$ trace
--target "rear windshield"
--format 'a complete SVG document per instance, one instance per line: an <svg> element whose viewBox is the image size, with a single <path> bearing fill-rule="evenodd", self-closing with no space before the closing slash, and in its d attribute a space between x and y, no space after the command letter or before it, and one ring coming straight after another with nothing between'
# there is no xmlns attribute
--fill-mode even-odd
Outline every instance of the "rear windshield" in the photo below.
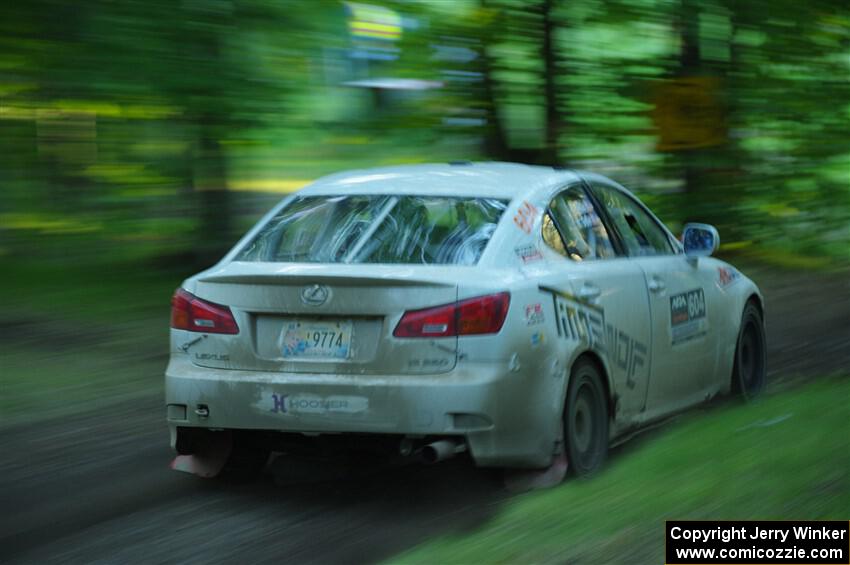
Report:
<svg viewBox="0 0 850 565"><path fill-rule="evenodd" d="M475 265L482 254L508 202L496 199L423 196L352 195L348 196L313 196L296 198L278 214L266 223L257 235L237 256L235 260L248 261L331 263L434 264Z"/></svg>

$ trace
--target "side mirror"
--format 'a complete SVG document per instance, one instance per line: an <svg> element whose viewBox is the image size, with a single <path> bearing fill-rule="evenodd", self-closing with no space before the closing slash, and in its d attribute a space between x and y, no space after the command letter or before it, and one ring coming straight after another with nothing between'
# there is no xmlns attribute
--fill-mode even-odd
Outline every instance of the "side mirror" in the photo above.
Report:
<svg viewBox="0 0 850 565"><path fill-rule="evenodd" d="M713 226L707 224L697 223L690 223L685 225L682 238L685 254L689 257L697 257L710 256L716 251L719 246L720 240L718 232Z"/></svg>

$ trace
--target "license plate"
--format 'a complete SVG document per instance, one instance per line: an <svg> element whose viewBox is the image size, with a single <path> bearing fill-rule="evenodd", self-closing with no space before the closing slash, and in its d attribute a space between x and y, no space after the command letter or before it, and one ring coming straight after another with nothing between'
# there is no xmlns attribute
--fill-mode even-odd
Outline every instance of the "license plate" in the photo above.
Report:
<svg viewBox="0 0 850 565"><path fill-rule="evenodd" d="M352 329L352 320L326 321L302 321L287 322L283 330L283 358L333 359L345 359L349 358Z"/></svg>

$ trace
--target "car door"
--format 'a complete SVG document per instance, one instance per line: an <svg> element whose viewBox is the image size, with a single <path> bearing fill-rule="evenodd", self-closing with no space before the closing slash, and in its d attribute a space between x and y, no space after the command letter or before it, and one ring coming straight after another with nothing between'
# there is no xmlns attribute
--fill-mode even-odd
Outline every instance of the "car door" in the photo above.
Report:
<svg viewBox="0 0 850 565"><path fill-rule="evenodd" d="M667 230L638 200L616 185L593 181L592 191L604 209L611 228L616 234L629 257L643 272L648 292L652 333L651 347L652 371L646 404L645 418L649 419L676 410L704 399L704 391L711 387L717 361L716 348L716 333L712 331L714 288L710 272L697 262L688 260Z"/></svg>
<svg viewBox="0 0 850 565"><path fill-rule="evenodd" d="M550 274L543 277L541 288L552 293L559 339L565 344L570 354L587 349L593 350L607 361L612 394L616 400L617 420L627 425L643 410L647 390L650 365L651 334L649 330L649 305L642 271L637 264L618 254L616 246L584 186L576 183L554 195L543 217L542 237L553 268Z"/></svg>

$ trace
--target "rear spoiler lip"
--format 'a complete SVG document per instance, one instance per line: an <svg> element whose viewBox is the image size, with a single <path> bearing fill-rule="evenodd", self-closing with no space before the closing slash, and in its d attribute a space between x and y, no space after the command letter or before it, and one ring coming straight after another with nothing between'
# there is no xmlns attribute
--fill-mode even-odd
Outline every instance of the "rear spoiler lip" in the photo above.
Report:
<svg viewBox="0 0 850 565"><path fill-rule="evenodd" d="M290 286L318 284L363 287L374 286L448 288L459 288L467 285L497 288L505 288L515 282L525 281L527 276L515 269L493 268L469 265L346 264L242 262L231 262L217 265L190 278L183 284L192 293L197 284L253 284L275 286Z"/></svg>
<svg viewBox="0 0 850 565"><path fill-rule="evenodd" d="M197 283L218 284L302 285L315 284L356 286L387 286L406 287L421 286L452 288L456 287L459 279L456 275L462 272L464 276L468 276L470 267L449 265L400 265L333 264L233 262L198 274L195 279Z"/></svg>
<svg viewBox="0 0 850 565"><path fill-rule="evenodd" d="M197 283L214 284L236 284L291 285L323 284L330 285L360 286L364 287L377 286L419 287L426 286L452 288L458 286L453 282L443 282L436 280L391 276L387 277L334 274L305 274L272 273L268 274L230 274L210 275L197 279Z"/></svg>

